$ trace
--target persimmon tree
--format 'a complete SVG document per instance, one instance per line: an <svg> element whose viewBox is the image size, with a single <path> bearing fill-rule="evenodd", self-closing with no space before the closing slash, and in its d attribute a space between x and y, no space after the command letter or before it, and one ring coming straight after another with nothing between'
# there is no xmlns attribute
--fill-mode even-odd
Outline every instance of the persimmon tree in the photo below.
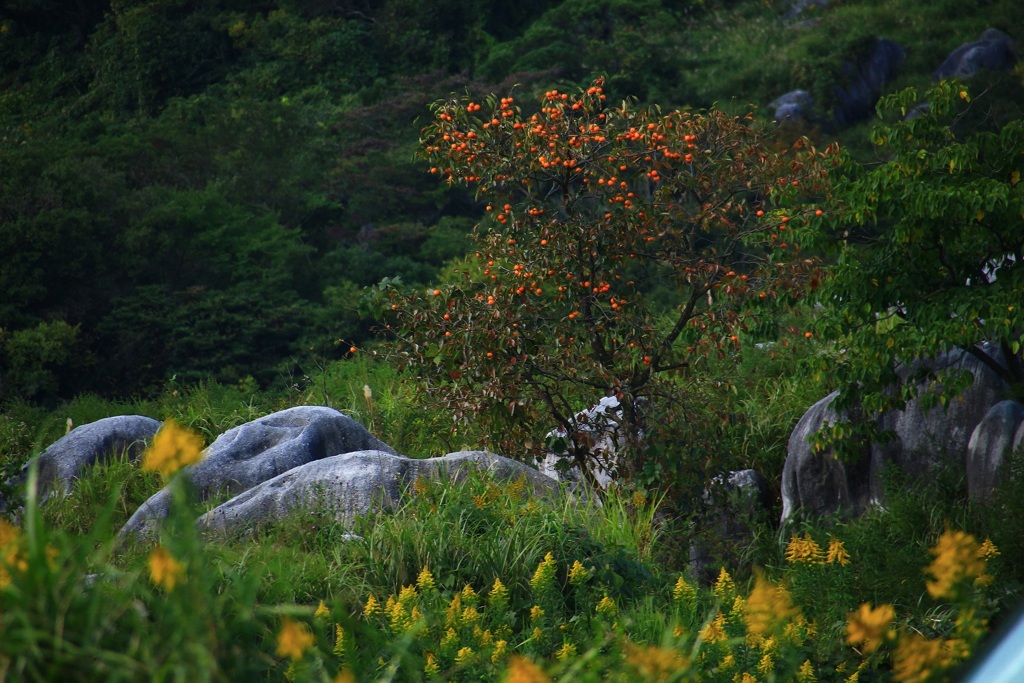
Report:
<svg viewBox="0 0 1024 683"><path fill-rule="evenodd" d="M967 89L958 84L945 81L924 94L929 106L906 116L919 102L917 91L908 89L880 100L878 114L898 119L891 123L881 122L870 132L883 163L864 165L846 157L833 174L834 197L825 220L811 220L800 233L804 244L827 254L832 265L819 293L821 308L816 325L820 336L834 340L841 352L830 356L830 372L836 373L843 387L839 406L860 406L867 415L904 404L923 383L907 382L899 393L888 389L898 381L897 367L915 368L918 378L943 391L923 393L924 405L944 404L973 379L965 372L934 372L929 360L956 347L971 355L1013 386L1024 386L1024 308L1024 120L1012 121L995 130L977 130L977 121L988 121L982 96L972 102Z"/></svg>
<svg viewBox="0 0 1024 683"><path fill-rule="evenodd" d="M591 473L598 464L626 476L660 477L666 462L650 455L652 438L673 420L668 413L685 403L688 382L698 376L702 360L735 352L757 313L803 292L814 266L790 240L791 226L816 210L799 200L823 190L826 175L820 154L802 140L784 154L770 150L752 115L742 119L717 109L699 113L607 104L601 79L575 94L547 91L536 114L525 115L513 97L447 100L433 105L433 120L421 132L422 153L446 183L475 186L488 214L474 232L478 250L454 269L446 284L411 293L390 282L378 287L395 353L421 374L428 392L459 419L483 421L510 454L526 457L544 452L543 434L556 425L563 429L564 459ZM596 444L578 411L609 395L619 399L614 419L620 447L614 463Z"/></svg>

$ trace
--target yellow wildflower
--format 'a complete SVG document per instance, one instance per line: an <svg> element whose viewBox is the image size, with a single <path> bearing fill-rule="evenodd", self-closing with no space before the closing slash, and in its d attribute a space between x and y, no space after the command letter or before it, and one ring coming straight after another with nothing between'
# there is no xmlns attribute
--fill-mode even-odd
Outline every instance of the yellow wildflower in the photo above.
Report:
<svg viewBox="0 0 1024 683"><path fill-rule="evenodd" d="M495 640L490 629L485 630L481 630L479 626L475 626L473 634L477 644L481 647L485 647L491 644Z"/></svg>
<svg viewBox="0 0 1024 683"><path fill-rule="evenodd" d="M799 564L822 564L825 558L825 554L815 540L811 537L809 533L805 533L802 539L794 534L787 546L785 558L787 562Z"/></svg>
<svg viewBox="0 0 1024 683"><path fill-rule="evenodd" d="M817 679L815 675L813 666L809 660L805 660L797 672L797 679L798 683L816 683Z"/></svg>
<svg viewBox="0 0 1024 683"><path fill-rule="evenodd" d="M712 644L726 640L728 635L725 632L725 618L723 614L719 612L713 620L708 622L703 628L700 633L700 638L707 643Z"/></svg>
<svg viewBox="0 0 1024 683"><path fill-rule="evenodd" d="M493 651L491 657L492 664L497 664L506 653L508 644L506 640L502 639L495 642Z"/></svg>
<svg viewBox="0 0 1024 683"><path fill-rule="evenodd" d="M461 594L455 594L446 610L445 625L449 627L458 625L459 617L462 612L462 605Z"/></svg>
<svg viewBox="0 0 1024 683"><path fill-rule="evenodd" d="M714 595L723 601L735 594L736 587L732 578L725 568L721 568L719 576L713 588Z"/></svg>
<svg viewBox="0 0 1024 683"><path fill-rule="evenodd" d="M546 612L538 605L534 605L530 610L530 614L531 622L537 622L541 620Z"/></svg>
<svg viewBox="0 0 1024 683"><path fill-rule="evenodd" d="M902 637L893 655L894 666L893 671L895 679L901 683L924 683L930 679L932 674L944 670L952 663L952 653L942 640L931 640L917 634Z"/></svg>
<svg viewBox="0 0 1024 683"><path fill-rule="evenodd" d="M719 665L719 669L723 671L727 671L735 667L735 658L733 654L729 652L722 660Z"/></svg>
<svg viewBox="0 0 1024 683"><path fill-rule="evenodd" d="M435 580L432 574L425 565L418 576L416 584L420 591L425 592L436 589L436 585Z"/></svg>
<svg viewBox="0 0 1024 683"><path fill-rule="evenodd" d="M344 661L346 655L345 638L345 633L344 629L341 625L335 624L335 643L332 652Z"/></svg>
<svg viewBox="0 0 1024 683"><path fill-rule="evenodd" d="M687 666L687 662L679 653L672 649L653 646L644 647L627 644L626 659L628 664L636 669L642 680L647 681L664 681L668 680L677 674Z"/></svg>
<svg viewBox="0 0 1024 683"><path fill-rule="evenodd" d="M389 625L393 633L402 633L408 631L412 625L412 620L404 605L401 601L389 601L389 605L386 610L389 618Z"/></svg>
<svg viewBox="0 0 1024 683"><path fill-rule="evenodd" d="M980 558L986 561L993 559L1001 554L997 547L992 542L990 538L986 538L979 548L978 554Z"/></svg>
<svg viewBox="0 0 1024 683"><path fill-rule="evenodd" d="M569 580L570 584L577 587L585 583L590 577L589 573L583 565L577 560L575 560L569 572Z"/></svg>
<svg viewBox="0 0 1024 683"><path fill-rule="evenodd" d="M684 636L685 631L682 625L676 624L673 629L673 637L678 639Z"/></svg>
<svg viewBox="0 0 1024 683"><path fill-rule="evenodd" d="M467 583L461 593L461 598L466 604L473 605L478 601L479 597L475 590Z"/></svg>
<svg viewBox="0 0 1024 683"><path fill-rule="evenodd" d="M413 485L413 489L416 495L423 495L429 492L430 488L429 482L423 477L417 477Z"/></svg>
<svg viewBox="0 0 1024 683"><path fill-rule="evenodd" d="M436 656L434 653L427 651L425 655L426 662L424 668L424 673L429 676L436 676L439 672L439 667Z"/></svg>
<svg viewBox="0 0 1024 683"><path fill-rule="evenodd" d="M409 585L402 588L398 597L398 601L404 606L408 606L417 602L418 594L414 585Z"/></svg>
<svg viewBox="0 0 1024 683"><path fill-rule="evenodd" d="M550 683L550 679L540 667L523 657L519 656L515 656L511 660L504 679L504 683Z"/></svg>
<svg viewBox="0 0 1024 683"><path fill-rule="evenodd" d="M468 606L462 611L460 618L460 623L467 625L477 623L480 618L480 614L475 606Z"/></svg>
<svg viewBox="0 0 1024 683"><path fill-rule="evenodd" d="M202 457L203 439L197 434L179 426L169 418L162 426L155 436L152 443L143 455L141 466L143 470L159 472L165 480L183 467L199 461Z"/></svg>
<svg viewBox="0 0 1024 683"><path fill-rule="evenodd" d="M774 662L771 653L766 653L761 658L757 666L757 671L763 676L768 677L774 670Z"/></svg>
<svg viewBox="0 0 1024 683"><path fill-rule="evenodd" d="M686 582L681 575L673 588L673 600L680 606L686 608L691 608L696 605L697 596L697 592L695 588Z"/></svg>
<svg viewBox="0 0 1024 683"><path fill-rule="evenodd" d="M843 566L847 566L850 562L850 557L842 541L833 537L830 540L826 561L829 563L837 563Z"/></svg>
<svg viewBox="0 0 1024 683"><path fill-rule="evenodd" d="M508 605L508 593L507 589L501 581L500 578L496 578L492 587L488 595L488 603L491 608L497 610L504 610Z"/></svg>
<svg viewBox="0 0 1024 683"><path fill-rule="evenodd" d="M615 603L609 596L605 595L599 602L594 610L598 613L597 614L607 619L613 619L617 613L617 609Z"/></svg>
<svg viewBox="0 0 1024 683"><path fill-rule="evenodd" d="M277 655L281 657L287 656L294 661L301 659L305 651L314 645L314 637L307 625L285 617L277 639Z"/></svg>
<svg viewBox="0 0 1024 683"><path fill-rule="evenodd" d="M522 475L513 482L507 485L506 492L509 497L513 499L520 499L527 493L527 481L525 475Z"/></svg>
<svg viewBox="0 0 1024 683"><path fill-rule="evenodd" d="M346 668L341 670L336 676L333 680L333 683L356 683L356 679L352 671Z"/></svg>
<svg viewBox="0 0 1024 683"><path fill-rule="evenodd" d="M28 564L21 547L21 535L19 529L0 518L0 589L5 588L11 584L12 580L9 570L23 572L27 570Z"/></svg>
<svg viewBox="0 0 1024 683"><path fill-rule="evenodd" d="M543 637L543 632L539 627L535 627L531 633L530 638L532 640L541 640Z"/></svg>
<svg viewBox="0 0 1024 683"><path fill-rule="evenodd" d="M555 653L555 657L560 661L565 661L577 656L577 649L575 645L568 642L564 642L562 647Z"/></svg>
<svg viewBox="0 0 1024 683"><path fill-rule="evenodd" d="M446 649L457 644L458 638L457 634L454 628L448 628L441 640L441 647Z"/></svg>
<svg viewBox="0 0 1024 683"><path fill-rule="evenodd" d="M946 531L939 539L936 545L931 551L935 558L931 565L924 571L934 578L927 583L927 590L933 598L941 598L950 596L955 586L963 580L974 579L983 585L991 579L985 575L985 561L980 554L980 548L973 536L961 531Z"/></svg>
<svg viewBox="0 0 1024 683"><path fill-rule="evenodd" d="M736 683L758 683L757 680L750 674L745 672L741 674L737 673L732 680Z"/></svg>
<svg viewBox="0 0 1024 683"><path fill-rule="evenodd" d="M894 616L894 610L891 605L885 604L873 609L869 603L863 603L857 612L853 612L848 616L847 629L847 643L854 646L864 642L863 652L870 653L876 650L881 643L890 633L890 626Z"/></svg>
<svg viewBox="0 0 1024 683"><path fill-rule="evenodd" d="M157 547L150 553L148 562L151 581L155 585L170 591L180 582L184 582L184 565L176 560L164 547Z"/></svg>
<svg viewBox="0 0 1024 683"><path fill-rule="evenodd" d="M455 657L455 661L457 664L464 665L470 663L474 658L474 652L472 647L466 646L459 650Z"/></svg>
<svg viewBox="0 0 1024 683"><path fill-rule="evenodd" d="M328 619L330 616L330 611L327 607L323 599L321 599L317 608L314 613L314 618L324 619Z"/></svg>
<svg viewBox="0 0 1024 683"><path fill-rule="evenodd" d="M747 599L747 609L746 620L748 633L759 635L764 635L774 630L776 625L784 623L799 614L799 609L793 606L789 593L784 586L773 584L758 574L755 580L755 585Z"/></svg>
<svg viewBox="0 0 1024 683"><path fill-rule="evenodd" d="M371 593L366 602L364 609L364 615L367 617L371 617L378 614L382 611L380 604L373 593Z"/></svg>
<svg viewBox="0 0 1024 683"><path fill-rule="evenodd" d="M552 589L556 568L556 563L553 557L552 553L548 552L538 566L530 582L532 588L535 593L540 593Z"/></svg>

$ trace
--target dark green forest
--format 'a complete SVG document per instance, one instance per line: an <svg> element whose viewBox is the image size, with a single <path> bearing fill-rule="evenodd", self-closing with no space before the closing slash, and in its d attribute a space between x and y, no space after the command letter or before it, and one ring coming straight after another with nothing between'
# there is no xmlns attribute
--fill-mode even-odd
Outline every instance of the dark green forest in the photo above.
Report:
<svg viewBox="0 0 1024 683"><path fill-rule="evenodd" d="M453 94L516 93L527 109L551 86L576 87L603 73L611 97L675 107L740 107L752 102L770 120L769 101L796 87L811 92L821 113L804 125L780 128L780 141L802 133L823 144L837 138L870 160L865 123L839 129L827 114L844 66L881 34L907 47L906 63L888 88L930 85L932 71L952 49L994 26L1021 40L1022 11L1017 0L917 2L853 1L808 7L796 20L784 17L793 3L731 0L276 0L3 0L0 4L0 401L23 400L49 404L86 392L109 396L145 395L204 379L269 387L286 385L308 365L341 358L373 341L373 321L360 309L361 290L389 277L424 285L469 248L466 235L485 212L470 192L440 184L415 153L429 103ZM994 129L1021 115L1022 74L1018 70L977 76L971 91L984 93L972 125Z"/></svg>

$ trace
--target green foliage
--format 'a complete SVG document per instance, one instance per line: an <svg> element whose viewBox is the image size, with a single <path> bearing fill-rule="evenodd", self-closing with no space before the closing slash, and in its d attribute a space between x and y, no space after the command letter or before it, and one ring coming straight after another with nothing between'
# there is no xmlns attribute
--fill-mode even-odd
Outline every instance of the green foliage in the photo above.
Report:
<svg viewBox="0 0 1024 683"><path fill-rule="evenodd" d="M847 406L857 397L869 414L889 405L902 405L906 393L881 391L892 380L895 364L930 358L945 350L959 346L980 359L1011 385L1024 381L1021 361L1020 274L1024 185L1020 183L1020 169L1024 163L1024 126L1017 120L996 131L959 132L949 122L962 107L983 107L983 97L971 103L966 89L953 83L942 83L927 94L930 110L919 116L876 126L871 139L887 156L885 163L866 168L847 158L838 170L831 209L798 235L805 247L825 249L834 263L819 296L822 307L815 327L841 349L834 370L842 383ZM884 99L879 110L903 116L917 103L917 92L908 90ZM945 377L945 388L955 393L963 378Z"/></svg>
<svg viewBox="0 0 1024 683"><path fill-rule="evenodd" d="M655 565L621 527L633 527L658 548L657 502L615 496L605 505L526 497L522 482L497 483L478 474L458 483L416 483L415 495L401 508L357 521L358 539L342 537L347 530L315 507L259 531L257 539L203 540L191 521L199 511L180 504L155 546L114 548L111 535L140 478L119 461L78 482L88 489L42 507L31 497L19 528L0 524L0 662L22 681L61 678L232 680L252 678L325 681L345 669L361 681L388 675L405 680L500 680L516 672L536 680L606 680L610 673L640 681L697 679L725 683L744 672L788 680L845 680L857 670L863 680L906 680L915 670L945 681L951 666L970 653L985 630L984 621L1013 601L1012 565L973 538L950 530L979 523L936 489L892 495L893 507L847 524L803 528L780 544L767 570L748 583L723 574L713 587L695 586L666 566ZM888 618L863 618L865 602L869 609L892 608ZM79 528L52 528L54 521Z"/></svg>
<svg viewBox="0 0 1024 683"><path fill-rule="evenodd" d="M0 398L7 396L22 396L28 398L49 398L57 394L59 389L59 379L76 361L74 352L78 339L78 327L72 327L62 320L45 323L40 323L34 327L8 333L0 327Z"/></svg>

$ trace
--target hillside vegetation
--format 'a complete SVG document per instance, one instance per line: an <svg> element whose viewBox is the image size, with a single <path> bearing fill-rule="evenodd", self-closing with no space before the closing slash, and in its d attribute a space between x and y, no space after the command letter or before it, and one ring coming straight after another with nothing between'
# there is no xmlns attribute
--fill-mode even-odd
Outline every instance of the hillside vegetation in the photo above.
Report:
<svg viewBox="0 0 1024 683"><path fill-rule="evenodd" d="M632 481L602 494L603 505L529 497L520 482L415 483L415 496L392 515L370 516L347 529L315 506L242 538L204 539L192 524L202 507L181 504L153 543L118 543L115 530L165 484L184 502L186 481L113 459L77 481L69 496L26 502L0 521L0 680L563 680L921 682L950 680L1021 599L1024 477L1014 464L990 506L969 503L962 472L939 472L925 483L887 472L886 505L858 519L792 520L780 530L779 484L792 428L809 406L839 386L871 413L899 406L910 395L889 390L897 363L992 340L1014 397L1024 385L1024 280L1024 65L936 85L932 73L951 51L994 27L1023 42L1024 11L1017 0L835 0L821 4L755 0L267 0L3 0L0 14L0 502L24 495L8 477L71 428L111 415L142 414L181 425L207 444L232 427L293 405L324 405L343 411L402 454L418 458L483 447L526 462L554 447L589 463L593 444L550 432L610 392L621 402L630 434L623 461ZM751 533L742 543L722 539L705 490L717 475L744 467L760 470L773 493L768 508L744 520ZM880 90L880 116L840 126L833 110L880 36L904 46L904 63ZM813 98L804 119L775 123L769 102L797 88ZM702 581L689 562L692 543L703 544L718 580ZM829 433L837 451L878 433Z"/></svg>

